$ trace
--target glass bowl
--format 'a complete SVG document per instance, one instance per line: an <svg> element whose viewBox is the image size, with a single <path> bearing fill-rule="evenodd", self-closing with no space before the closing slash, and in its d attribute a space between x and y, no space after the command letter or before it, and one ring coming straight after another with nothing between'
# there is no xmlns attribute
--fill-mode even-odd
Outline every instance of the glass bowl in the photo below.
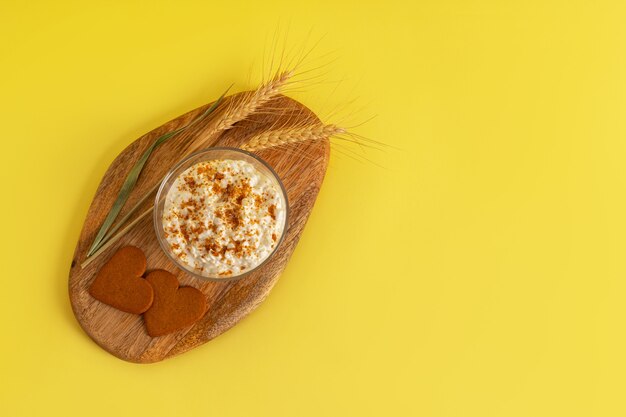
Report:
<svg viewBox="0 0 626 417"><path fill-rule="evenodd" d="M273 255L282 243L287 228L289 213L289 205L286 191L282 182L273 169L264 161L257 156L241 149L220 147L206 149L192 154L181 161L168 172L162 181L156 196L153 215L154 229L161 248L174 264L183 271L199 279L223 282L240 279L262 267ZM223 276L214 276L201 274L190 266L180 260L171 250L165 235L163 219L163 214L166 198L170 189L178 177L189 168L201 162L226 159L231 160L241 160L249 163L274 184L276 188L282 196L285 209L284 221L281 234L277 239L276 244L270 253L256 266L237 275Z"/></svg>

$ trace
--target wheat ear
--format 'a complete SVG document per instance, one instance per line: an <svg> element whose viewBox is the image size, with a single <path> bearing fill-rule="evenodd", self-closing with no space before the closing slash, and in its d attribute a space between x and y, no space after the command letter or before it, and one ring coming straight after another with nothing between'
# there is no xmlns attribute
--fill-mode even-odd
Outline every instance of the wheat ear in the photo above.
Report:
<svg viewBox="0 0 626 417"><path fill-rule="evenodd" d="M326 139L339 134L345 133L345 129L332 124L326 125L319 123L298 127L291 127L282 129L265 131L249 139L247 143L242 146L242 149L250 151L256 151L276 146L290 145L306 141L310 141Z"/></svg>
<svg viewBox="0 0 626 417"><path fill-rule="evenodd" d="M231 102L223 112L219 115L208 129L205 135L210 138L214 138L220 133L231 128L234 124L245 119L255 112L262 106L278 95L286 85L289 80L294 74L294 70L288 70L277 73L272 79L255 90L242 93Z"/></svg>

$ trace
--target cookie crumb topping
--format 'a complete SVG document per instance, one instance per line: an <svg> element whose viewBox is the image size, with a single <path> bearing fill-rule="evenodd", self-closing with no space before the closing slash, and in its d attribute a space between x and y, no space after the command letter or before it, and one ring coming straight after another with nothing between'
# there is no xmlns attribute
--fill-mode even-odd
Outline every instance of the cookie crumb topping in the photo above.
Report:
<svg viewBox="0 0 626 417"><path fill-rule="evenodd" d="M165 236L172 253L184 263L201 275L227 277L240 274L257 266L273 251L284 228L286 206L281 192L271 180L262 174L250 163L240 160L216 160L199 163L187 169L175 180L166 197L163 215Z"/></svg>

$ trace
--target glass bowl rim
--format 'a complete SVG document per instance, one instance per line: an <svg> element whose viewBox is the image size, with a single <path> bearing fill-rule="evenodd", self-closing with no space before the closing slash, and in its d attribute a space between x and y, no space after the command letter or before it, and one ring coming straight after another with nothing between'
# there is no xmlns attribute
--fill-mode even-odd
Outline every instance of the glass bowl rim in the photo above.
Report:
<svg viewBox="0 0 626 417"><path fill-rule="evenodd" d="M159 245L168 258L182 271L194 277L205 281L224 282L236 281L245 277L263 267L275 254L281 245L287 232L289 221L290 209L288 197L286 189L281 179L275 171L268 163L258 156L252 153L239 148L229 147L212 147L197 151L187 156L174 165L161 180L154 202L153 217L153 226ZM268 169L278 184L281 192L284 198L285 206L285 217L283 229L280 237L274 248L264 260L253 268L238 275L227 277L212 277L201 275L183 266L172 254L168 246L166 247L164 239L159 231L159 227L162 227L159 215L158 205L166 185L176 171L187 164L193 159L201 155L210 153L216 151L228 151L243 154L255 160ZM203 162L201 159L195 163ZM193 165L189 165L186 169L190 168Z"/></svg>

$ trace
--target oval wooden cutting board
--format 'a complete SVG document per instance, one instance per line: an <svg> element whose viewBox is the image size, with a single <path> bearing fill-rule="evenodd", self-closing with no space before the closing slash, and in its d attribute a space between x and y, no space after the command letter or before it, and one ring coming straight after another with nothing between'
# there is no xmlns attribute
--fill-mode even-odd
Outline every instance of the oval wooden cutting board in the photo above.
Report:
<svg viewBox="0 0 626 417"><path fill-rule="evenodd" d="M207 104L170 121L133 142L114 160L101 181L87 215L74 255L69 276L69 294L75 316L86 333L100 346L121 359L139 363L157 362L192 349L214 338L229 329L251 312L264 300L278 279L293 252L312 209L326 171L329 154L329 141L306 142L289 149L268 149L256 153L271 165L283 181L288 194L290 213L285 239L269 261L256 272L236 281L226 282L210 282L197 279L179 270L162 251L156 239L151 215L144 218L117 242L89 264L82 268L88 250L130 169L143 152L158 136L187 124L211 104ZM153 338L146 333L142 316L122 312L96 300L87 291L97 272L119 247L134 244L146 253L148 270L164 269L176 274L181 284L200 289L207 299L208 311L200 321L189 327L169 335ZM224 100L215 113L178 136L171 139L155 150L146 164L137 184L118 218L119 219L159 182L170 168L188 154L209 146L224 146L239 147L251 136L272 126L297 124L310 120L319 120L313 113L297 101L283 96L277 97L252 116L215 138L207 137L208 125L237 96L230 96ZM136 213L143 213L152 203L152 196Z"/></svg>

